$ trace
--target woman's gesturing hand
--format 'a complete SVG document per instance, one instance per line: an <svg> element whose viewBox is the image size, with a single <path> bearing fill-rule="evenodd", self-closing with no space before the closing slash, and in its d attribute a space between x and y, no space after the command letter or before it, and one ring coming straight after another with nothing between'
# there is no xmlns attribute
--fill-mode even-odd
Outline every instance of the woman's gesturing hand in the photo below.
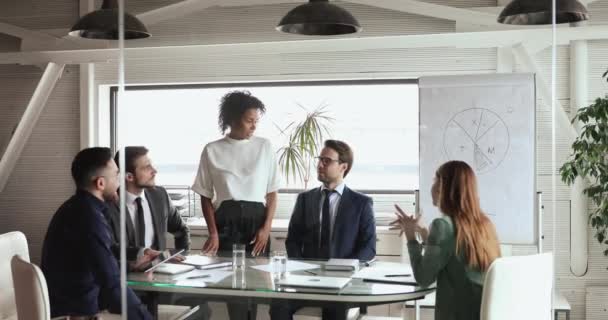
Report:
<svg viewBox="0 0 608 320"><path fill-rule="evenodd" d="M415 236L416 232L420 233L425 242L428 235L428 232L426 228L420 225L420 221L421 215L419 214L416 216L410 216L405 213L398 205L395 205L396 210L395 214L398 218L390 223L390 230L400 230L400 235L405 234L407 240L414 240L417 238Z"/></svg>

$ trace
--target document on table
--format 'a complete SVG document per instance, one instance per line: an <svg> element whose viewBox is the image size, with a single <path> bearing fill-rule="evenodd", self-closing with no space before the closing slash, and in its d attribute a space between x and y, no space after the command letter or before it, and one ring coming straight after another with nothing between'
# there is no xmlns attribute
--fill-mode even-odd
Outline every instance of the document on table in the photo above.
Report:
<svg viewBox="0 0 608 320"><path fill-rule="evenodd" d="M201 287L205 287L207 283L215 283L219 282L232 275L233 271L217 270L193 270L193 271L183 274L174 277L173 280L176 280L175 285L180 286Z"/></svg>
<svg viewBox="0 0 608 320"><path fill-rule="evenodd" d="M321 267L319 265L307 263L299 261L292 260L288 260L286 266L286 272L302 271L307 270L317 269ZM273 271L273 265L271 264L266 264L264 265L260 265L252 266L250 267L261 271L272 273Z"/></svg>
<svg viewBox="0 0 608 320"><path fill-rule="evenodd" d="M362 279L369 282L392 283L399 284L416 284L411 267L407 266L400 266L399 268L389 267L376 267L372 266L370 267L366 267L353 274L352 278L357 278Z"/></svg>

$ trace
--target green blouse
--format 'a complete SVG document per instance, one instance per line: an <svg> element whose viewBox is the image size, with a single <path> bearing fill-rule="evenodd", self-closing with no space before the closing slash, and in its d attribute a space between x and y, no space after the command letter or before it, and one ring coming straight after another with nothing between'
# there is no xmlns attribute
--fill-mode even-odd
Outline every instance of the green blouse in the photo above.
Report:
<svg viewBox="0 0 608 320"><path fill-rule="evenodd" d="M430 227L427 243L423 245L414 240L408 242L408 248L411 264L416 282L422 286L429 286L436 281L436 297L435 320L479 320L480 316L481 298L484 274L478 270L473 270L468 267L462 255L456 255L455 251L456 245L456 231L452 219L448 216L444 216L433 221Z"/></svg>

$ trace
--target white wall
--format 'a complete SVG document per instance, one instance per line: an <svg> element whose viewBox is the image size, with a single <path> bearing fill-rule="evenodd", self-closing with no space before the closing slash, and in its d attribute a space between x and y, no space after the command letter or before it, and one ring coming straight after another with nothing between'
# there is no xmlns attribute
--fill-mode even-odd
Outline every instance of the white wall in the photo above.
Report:
<svg viewBox="0 0 608 320"><path fill-rule="evenodd" d="M431 49L393 49L346 52L291 54L250 54L230 57L217 56L201 57L196 61L187 60L161 61L156 60L128 61L126 73L127 84L156 83L251 81L311 79L396 78L414 78L429 74L491 73L496 71L497 53L495 48L435 48ZM23 155L4 192L0 193L0 232L23 230L28 237L35 262L38 258L42 241L49 219L56 208L73 190L69 175L69 162L78 149L79 130L78 67L70 66L64 73ZM551 196L551 116L548 102L540 100L537 112L537 183L545 198L544 232L546 236L544 247L547 252L553 249L552 222L556 221L557 286L565 293L573 307L572 319L585 319L585 287L592 285L608 285L608 263L595 239L589 238L589 272L583 277L573 277L569 270L569 252L577 248L569 248L569 188L560 183L558 177L556 216L552 216ZM274 32L274 24L294 5L267 5L254 7L214 8L189 15L176 21L163 22L149 27L154 36L149 42L156 44L199 44L294 40L303 38ZM412 15L348 3L344 4L359 20L366 30L359 36L442 33L455 31L454 22ZM73 1L12 0L0 3L0 21L32 28L68 28L76 18L78 10ZM27 66L0 66L0 141L6 136L20 115L41 74L38 68ZM589 45L589 99L606 93L606 84L599 78L608 64L608 41L591 41ZM569 52L567 46L559 46L557 96L562 106L569 112ZM99 64L96 69L96 84L116 84L117 67L111 64ZM134 14L168 3L160 0L148 1L127 0L127 8ZM569 153L569 142L564 134L565 128L557 128L558 169ZM495 1L458 0L437 0L432 2L464 7L493 6ZM608 3L599 1L589 6L595 21L608 23ZM549 80L550 50L545 50L536 55L544 77ZM0 38L0 51L14 48L14 39ZM513 248L514 254L533 253L534 246ZM595 315L588 320L601 320L601 315ZM516 65L515 71L527 71Z"/></svg>

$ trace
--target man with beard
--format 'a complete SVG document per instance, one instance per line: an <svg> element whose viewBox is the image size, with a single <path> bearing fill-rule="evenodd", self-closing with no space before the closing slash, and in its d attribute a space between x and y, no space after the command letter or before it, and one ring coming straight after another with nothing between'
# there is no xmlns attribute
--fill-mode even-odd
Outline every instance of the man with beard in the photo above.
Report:
<svg viewBox="0 0 608 320"><path fill-rule="evenodd" d="M116 200L117 196L116 192L119 185L119 172L109 148L90 148L80 151L72 162L71 173L77 187L76 193L59 208L51 220L43 245L41 268L47 281L52 317L63 316L92 316L103 310L107 310L112 313L121 313L120 275L118 264L111 249L113 242L111 231L104 216L107 206L104 201ZM128 320L151 319L151 316L131 289L127 289Z"/></svg>
<svg viewBox="0 0 608 320"><path fill-rule="evenodd" d="M336 140L326 140L317 163L318 179L323 185L298 195L290 221L286 243L287 254L290 259L328 259L332 258L355 259L366 261L373 259L375 255L376 234L372 198L347 188L343 181L353 166L353 153L351 149L346 143ZM307 304L297 301L291 301L285 304L274 303L270 312L272 319L292 319L293 313ZM346 319L347 309L339 307L324 307L322 319Z"/></svg>
<svg viewBox="0 0 608 320"><path fill-rule="evenodd" d="M174 207L165 189L155 185L155 177L157 172L148 156L148 149L141 146L126 146L125 151L125 166L126 204L127 258L133 270L137 259L141 260L142 256L150 256L154 257L166 249L166 232L173 234L175 241L175 250L183 249L190 250L190 238L189 229L179 214L178 210ZM120 238L120 214L118 202L114 202L108 211L107 218L113 230L116 241ZM119 161L119 153L117 152L114 159L117 166ZM120 258L117 244L115 250L116 257ZM143 269L147 266L139 264Z"/></svg>
<svg viewBox="0 0 608 320"><path fill-rule="evenodd" d="M126 219L127 247L126 252L130 269L138 271L145 270L149 265L143 262L152 260L166 249L166 232L171 233L174 237L175 249L188 251L190 247L190 236L188 226L182 219L178 211L173 205L165 189L155 184L156 171L148 155L148 149L142 146L126 146L125 151ZM195 306L200 304L200 310L190 319L210 319L211 311L208 304L194 298L178 294L161 296L161 303ZM120 255L118 240L120 236L120 213L117 201L111 204L106 216L113 230L116 241L114 247L115 254L118 260ZM114 159L117 166L119 162L119 153L117 152ZM178 256L175 260L182 261L184 257Z"/></svg>

